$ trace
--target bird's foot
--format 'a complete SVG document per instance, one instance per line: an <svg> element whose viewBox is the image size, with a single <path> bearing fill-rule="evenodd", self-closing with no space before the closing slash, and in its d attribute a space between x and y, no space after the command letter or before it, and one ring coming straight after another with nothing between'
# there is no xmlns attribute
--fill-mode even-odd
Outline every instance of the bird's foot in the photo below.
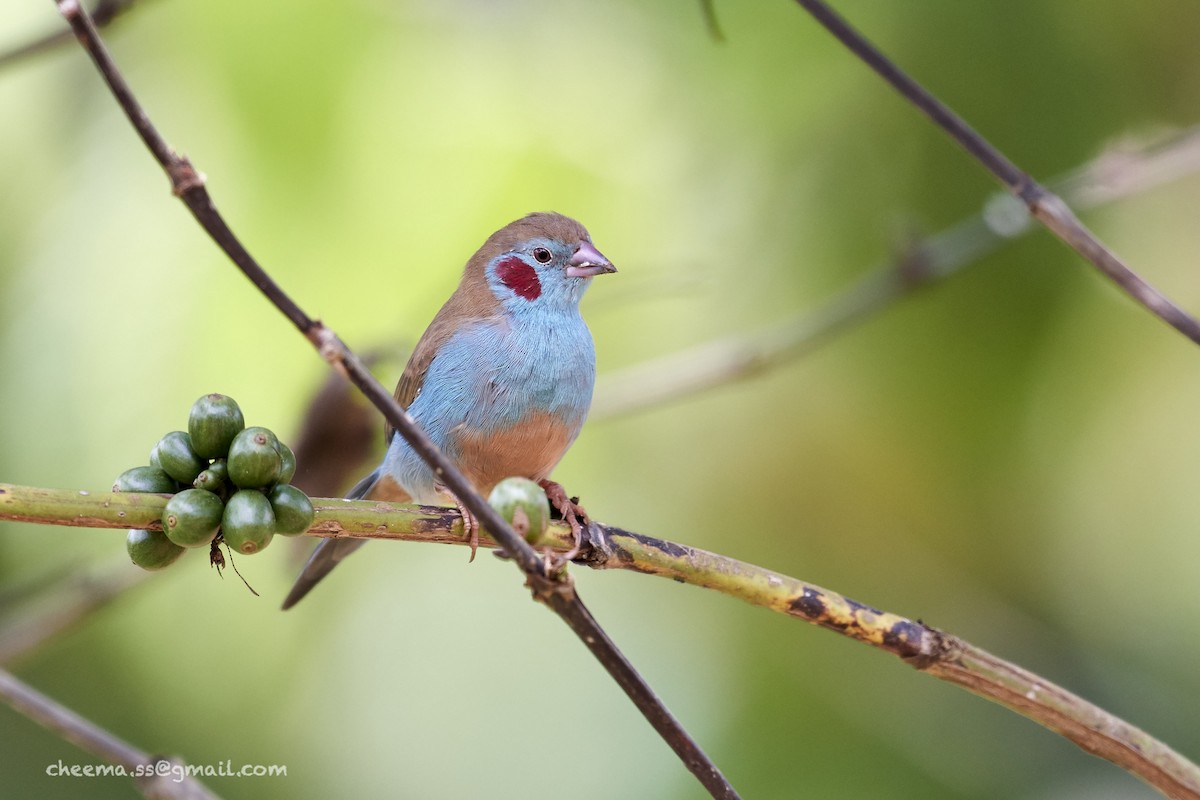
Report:
<svg viewBox="0 0 1200 800"><path fill-rule="evenodd" d="M563 487L556 482L547 479L539 481L539 485L543 488L552 507L570 527L574 540L572 548L557 558L553 566L557 570L576 557L580 551L582 544L582 533L583 525L590 524L590 519L586 511L578 502L578 498L569 497Z"/></svg>
<svg viewBox="0 0 1200 800"><path fill-rule="evenodd" d="M470 551L469 563L474 561L479 543L479 532L480 524L475 516L461 501L457 496L451 495L455 505L462 519L465 533L465 538L469 545Z"/></svg>

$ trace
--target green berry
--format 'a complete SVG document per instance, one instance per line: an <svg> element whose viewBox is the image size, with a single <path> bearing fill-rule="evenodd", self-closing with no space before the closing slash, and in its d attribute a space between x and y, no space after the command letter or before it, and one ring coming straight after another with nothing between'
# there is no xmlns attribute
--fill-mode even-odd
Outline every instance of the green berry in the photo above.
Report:
<svg viewBox="0 0 1200 800"><path fill-rule="evenodd" d="M295 453L283 441L278 441L278 448L281 458L281 473L276 482L282 484L286 484L290 483L295 474L297 465Z"/></svg>
<svg viewBox="0 0 1200 800"><path fill-rule="evenodd" d="M176 481L188 485L192 484L200 472L208 466L207 460L201 458L194 449L189 434L179 431L174 431L163 436L155 450L160 467Z"/></svg>
<svg viewBox="0 0 1200 800"><path fill-rule="evenodd" d="M162 515L162 525L167 537L177 545L184 547L198 547L208 545L214 537L222 521L222 502L218 496L208 491L196 489L187 489L175 495L167 502Z"/></svg>
<svg viewBox="0 0 1200 800"><path fill-rule="evenodd" d="M188 421L188 430L194 449L200 456L208 458L220 458L226 455L234 438L245 426L243 414L239 406L232 398L219 394L208 394L198 399L191 408Z"/></svg>
<svg viewBox="0 0 1200 800"><path fill-rule="evenodd" d="M275 516L270 502L262 492L251 489L244 489L233 494L227 501L221 525L225 542L228 547L242 554L253 554L265 548L270 542L275 531Z"/></svg>
<svg viewBox="0 0 1200 800"><path fill-rule="evenodd" d="M278 440L270 430L260 427L251 427L243 430L235 436L230 446L227 461L230 479L240 488L245 489L265 487L277 481L281 473L282 461L278 447Z"/></svg>
<svg viewBox="0 0 1200 800"><path fill-rule="evenodd" d="M304 492L292 486L280 483L269 492L268 497L274 514L276 532L283 535L297 535L306 531L312 524L315 514L311 501Z"/></svg>
<svg viewBox="0 0 1200 800"><path fill-rule="evenodd" d="M171 542L161 531L130 529L127 536L126 547L133 564L149 571L159 570L172 564L186 549Z"/></svg>
<svg viewBox="0 0 1200 800"><path fill-rule="evenodd" d="M152 466L143 466L130 469L122 473L116 480L113 487L113 492L158 493L173 493L176 489L175 481L160 468Z"/></svg>
<svg viewBox="0 0 1200 800"><path fill-rule="evenodd" d="M488 498L489 504L511 525L531 543L538 541L547 529L550 517L550 505L545 493L537 483L527 478L511 477L503 480L494 487Z"/></svg>
<svg viewBox="0 0 1200 800"><path fill-rule="evenodd" d="M203 489L216 494L222 493L228 485L229 481L227 462L222 459L217 459L198 475L192 485L197 489Z"/></svg>

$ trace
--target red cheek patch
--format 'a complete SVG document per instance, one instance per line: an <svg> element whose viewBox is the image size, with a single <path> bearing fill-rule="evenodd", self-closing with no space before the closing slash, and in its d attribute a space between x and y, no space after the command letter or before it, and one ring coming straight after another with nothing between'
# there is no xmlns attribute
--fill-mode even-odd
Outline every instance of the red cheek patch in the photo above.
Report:
<svg viewBox="0 0 1200 800"><path fill-rule="evenodd" d="M542 288L536 272L531 266L518 257L511 257L497 264L496 272L501 282L519 296L530 301L537 299L540 295Z"/></svg>

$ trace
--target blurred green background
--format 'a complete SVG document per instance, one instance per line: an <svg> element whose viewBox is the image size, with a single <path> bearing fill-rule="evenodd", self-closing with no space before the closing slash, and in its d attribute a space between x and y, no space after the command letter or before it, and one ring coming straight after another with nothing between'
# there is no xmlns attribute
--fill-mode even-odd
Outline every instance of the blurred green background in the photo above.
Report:
<svg viewBox="0 0 1200 800"><path fill-rule="evenodd" d="M166 137L199 166L233 228L299 302L359 349L412 343L453 287L463 262L493 229L531 210L554 209L580 218L621 272L594 285L584 304L604 373L818 307L891 255L903 235L935 231L978 212L996 187L980 169L789 2L716 3L726 42L710 40L697 3L463 2L260 3L162 0L142 4L105 34L127 76ZM555 474L600 520L762 564L941 627L1061 683L1198 759L1200 697L1199 350L1121 295L1048 234L1035 233L769 374L653 410L592 421ZM148 751L181 754L189 763L287 764L288 777L208 780L224 797L249 797L701 797L701 790L562 623L530 602L513 567L454 548L374 543L292 613L277 608L298 566L286 543L238 564L261 598L192 555L12 667L23 679ZM251 421L290 435L327 368L219 253L181 207L82 54L71 44L0 71L0 481L102 491L210 390L236 396ZM636 574L576 572L583 595L599 619L740 791L752 798L1139 798L1156 796L1131 777L1018 716L842 637L711 593ZM1092 159L1114 140L1198 122L1200 5L1185 0L839 3L838 7L883 48L1033 175L1046 178ZM1100 236L1176 302L1200 311L1200 178L1187 178L1084 215ZM96 761L6 708L0 709L0 774L15 797L132 797L122 779L47 778L46 764ZM121 563L123 533L0 524L0 591L8 598L62 568ZM0 9L0 48L62 25L48 0Z"/></svg>

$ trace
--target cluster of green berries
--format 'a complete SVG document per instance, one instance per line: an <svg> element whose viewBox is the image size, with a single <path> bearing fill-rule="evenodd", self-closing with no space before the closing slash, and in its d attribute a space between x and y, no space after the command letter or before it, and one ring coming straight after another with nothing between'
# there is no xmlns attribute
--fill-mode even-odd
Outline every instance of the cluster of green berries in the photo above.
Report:
<svg viewBox="0 0 1200 800"><path fill-rule="evenodd" d="M172 493L161 516L163 531L129 530L126 546L133 563L148 570L162 569L172 563L188 548L213 546L221 540L239 554L253 554L265 548L276 533L295 536L310 528L315 512L307 495L288 484L297 469L294 453L267 428L245 426L242 410L231 397L211 393L195 401L188 416L188 432L176 431L164 435L150 454L150 465L129 469L118 477L112 491L129 492Z"/></svg>

